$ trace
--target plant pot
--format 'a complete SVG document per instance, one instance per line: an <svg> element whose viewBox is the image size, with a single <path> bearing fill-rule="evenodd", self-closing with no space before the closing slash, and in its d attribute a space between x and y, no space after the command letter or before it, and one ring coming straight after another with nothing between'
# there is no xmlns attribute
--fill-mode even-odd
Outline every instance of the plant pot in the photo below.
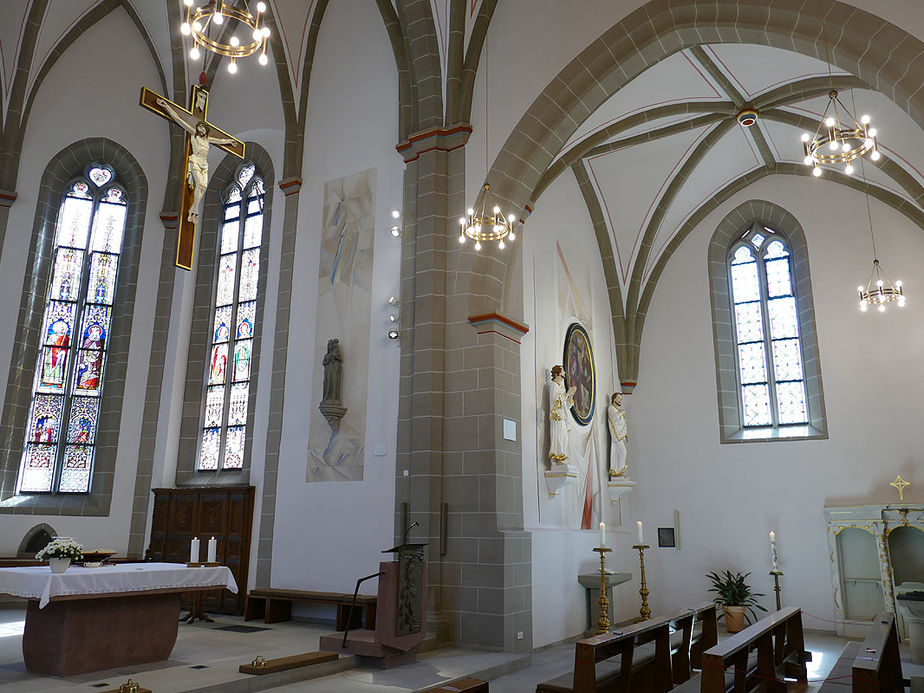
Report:
<svg viewBox="0 0 924 693"><path fill-rule="evenodd" d="M72 561L70 558L49 558L49 563L52 573L59 574L64 573Z"/></svg>
<svg viewBox="0 0 924 693"><path fill-rule="evenodd" d="M736 633L744 629L745 625L745 606L731 606L723 605L722 607L725 617L727 632L732 633Z"/></svg>

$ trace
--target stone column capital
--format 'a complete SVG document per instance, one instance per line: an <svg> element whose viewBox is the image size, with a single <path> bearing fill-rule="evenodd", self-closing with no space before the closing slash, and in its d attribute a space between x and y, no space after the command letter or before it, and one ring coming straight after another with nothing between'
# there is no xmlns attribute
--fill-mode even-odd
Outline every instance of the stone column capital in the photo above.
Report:
<svg viewBox="0 0 924 693"><path fill-rule="evenodd" d="M0 207L4 208L8 208L12 206L18 196L17 192L4 190L0 189Z"/></svg>
<svg viewBox="0 0 924 693"><path fill-rule="evenodd" d="M418 159L423 153L431 151L449 152L465 146L472 131L472 126L467 123L460 123L451 126L435 128L415 133L409 136L408 139L396 145L396 149L404 158L406 163L410 163Z"/></svg>
<svg viewBox="0 0 924 693"><path fill-rule="evenodd" d="M471 316L467 319L476 329L479 334L495 333L520 344L523 336L529 331L529 327L495 312Z"/></svg>
<svg viewBox="0 0 924 693"><path fill-rule="evenodd" d="M286 197L297 194L299 193L302 185L302 181L301 177L291 177L280 180L278 184L280 189Z"/></svg>
<svg viewBox="0 0 924 693"><path fill-rule="evenodd" d="M175 211L165 211L160 214L161 221L166 230L176 230L179 226L179 213Z"/></svg>

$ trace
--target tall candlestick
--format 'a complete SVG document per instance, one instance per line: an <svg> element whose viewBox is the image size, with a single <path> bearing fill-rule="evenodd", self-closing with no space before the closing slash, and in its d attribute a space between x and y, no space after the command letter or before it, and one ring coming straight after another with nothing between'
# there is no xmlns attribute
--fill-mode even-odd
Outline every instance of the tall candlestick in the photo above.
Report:
<svg viewBox="0 0 924 693"><path fill-rule="evenodd" d="M638 544L640 545L644 544L643 537L643 526L642 521L637 521L638 540Z"/></svg>
<svg viewBox="0 0 924 693"><path fill-rule="evenodd" d="M198 537L194 537L191 541L190 550L190 562L196 563L199 561L200 543Z"/></svg>
<svg viewBox="0 0 924 693"><path fill-rule="evenodd" d="M207 556L207 562L212 563L217 562L217 541L213 535L208 542Z"/></svg>
<svg viewBox="0 0 924 693"><path fill-rule="evenodd" d="M771 568L774 572L778 570L778 560L779 558L776 546L775 532L771 530L769 533L770 541L770 548Z"/></svg>
<svg viewBox="0 0 924 693"><path fill-rule="evenodd" d="M600 547L606 547L605 536L605 532L606 526L604 522L599 522L600 540Z"/></svg>

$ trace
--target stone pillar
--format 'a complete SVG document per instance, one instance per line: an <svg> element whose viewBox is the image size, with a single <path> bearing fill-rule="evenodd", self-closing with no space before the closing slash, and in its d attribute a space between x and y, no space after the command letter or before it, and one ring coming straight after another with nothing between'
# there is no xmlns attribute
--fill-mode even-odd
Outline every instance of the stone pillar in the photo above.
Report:
<svg viewBox="0 0 924 693"><path fill-rule="evenodd" d="M407 526L418 522L409 539L429 541L429 608L438 639L487 648L525 652L531 645L530 538L523 531L520 429L519 341L527 328L494 313L470 318L472 305L482 299L489 279L471 271L473 244L459 245L457 220L467 206L464 188L464 146L471 128L462 124L415 134L397 148L406 159L401 298L401 362L396 479L396 537L400 541ZM516 430L515 441L503 440L503 419L511 420Z"/></svg>

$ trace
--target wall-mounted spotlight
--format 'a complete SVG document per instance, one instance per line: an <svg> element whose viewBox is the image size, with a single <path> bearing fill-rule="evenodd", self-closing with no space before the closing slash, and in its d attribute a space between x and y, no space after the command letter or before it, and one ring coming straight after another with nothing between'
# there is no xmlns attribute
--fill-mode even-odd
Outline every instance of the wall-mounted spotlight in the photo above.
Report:
<svg viewBox="0 0 924 693"><path fill-rule="evenodd" d="M398 320L398 315L396 314L390 314L389 317L389 321L393 323L397 322Z"/></svg>
<svg viewBox="0 0 924 693"><path fill-rule="evenodd" d="M391 235L396 238L400 236L400 227L397 225L393 225L391 228Z"/></svg>
<svg viewBox="0 0 924 693"><path fill-rule="evenodd" d="M390 305L395 306L399 306L400 302L397 297L392 295L388 298L387 303Z"/></svg>
<svg viewBox="0 0 924 693"><path fill-rule="evenodd" d="M390 329L387 333L387 337L392 340L394 340L398 339L399 335L399 333L397 329Z"/></svg>
<svg viewBox="0 0 924 693"><path fill-rule="evenodd" d="M391 211L391 215L393 219L398 219L401 217L401 213L399 209L394 209Z"/></svg>

